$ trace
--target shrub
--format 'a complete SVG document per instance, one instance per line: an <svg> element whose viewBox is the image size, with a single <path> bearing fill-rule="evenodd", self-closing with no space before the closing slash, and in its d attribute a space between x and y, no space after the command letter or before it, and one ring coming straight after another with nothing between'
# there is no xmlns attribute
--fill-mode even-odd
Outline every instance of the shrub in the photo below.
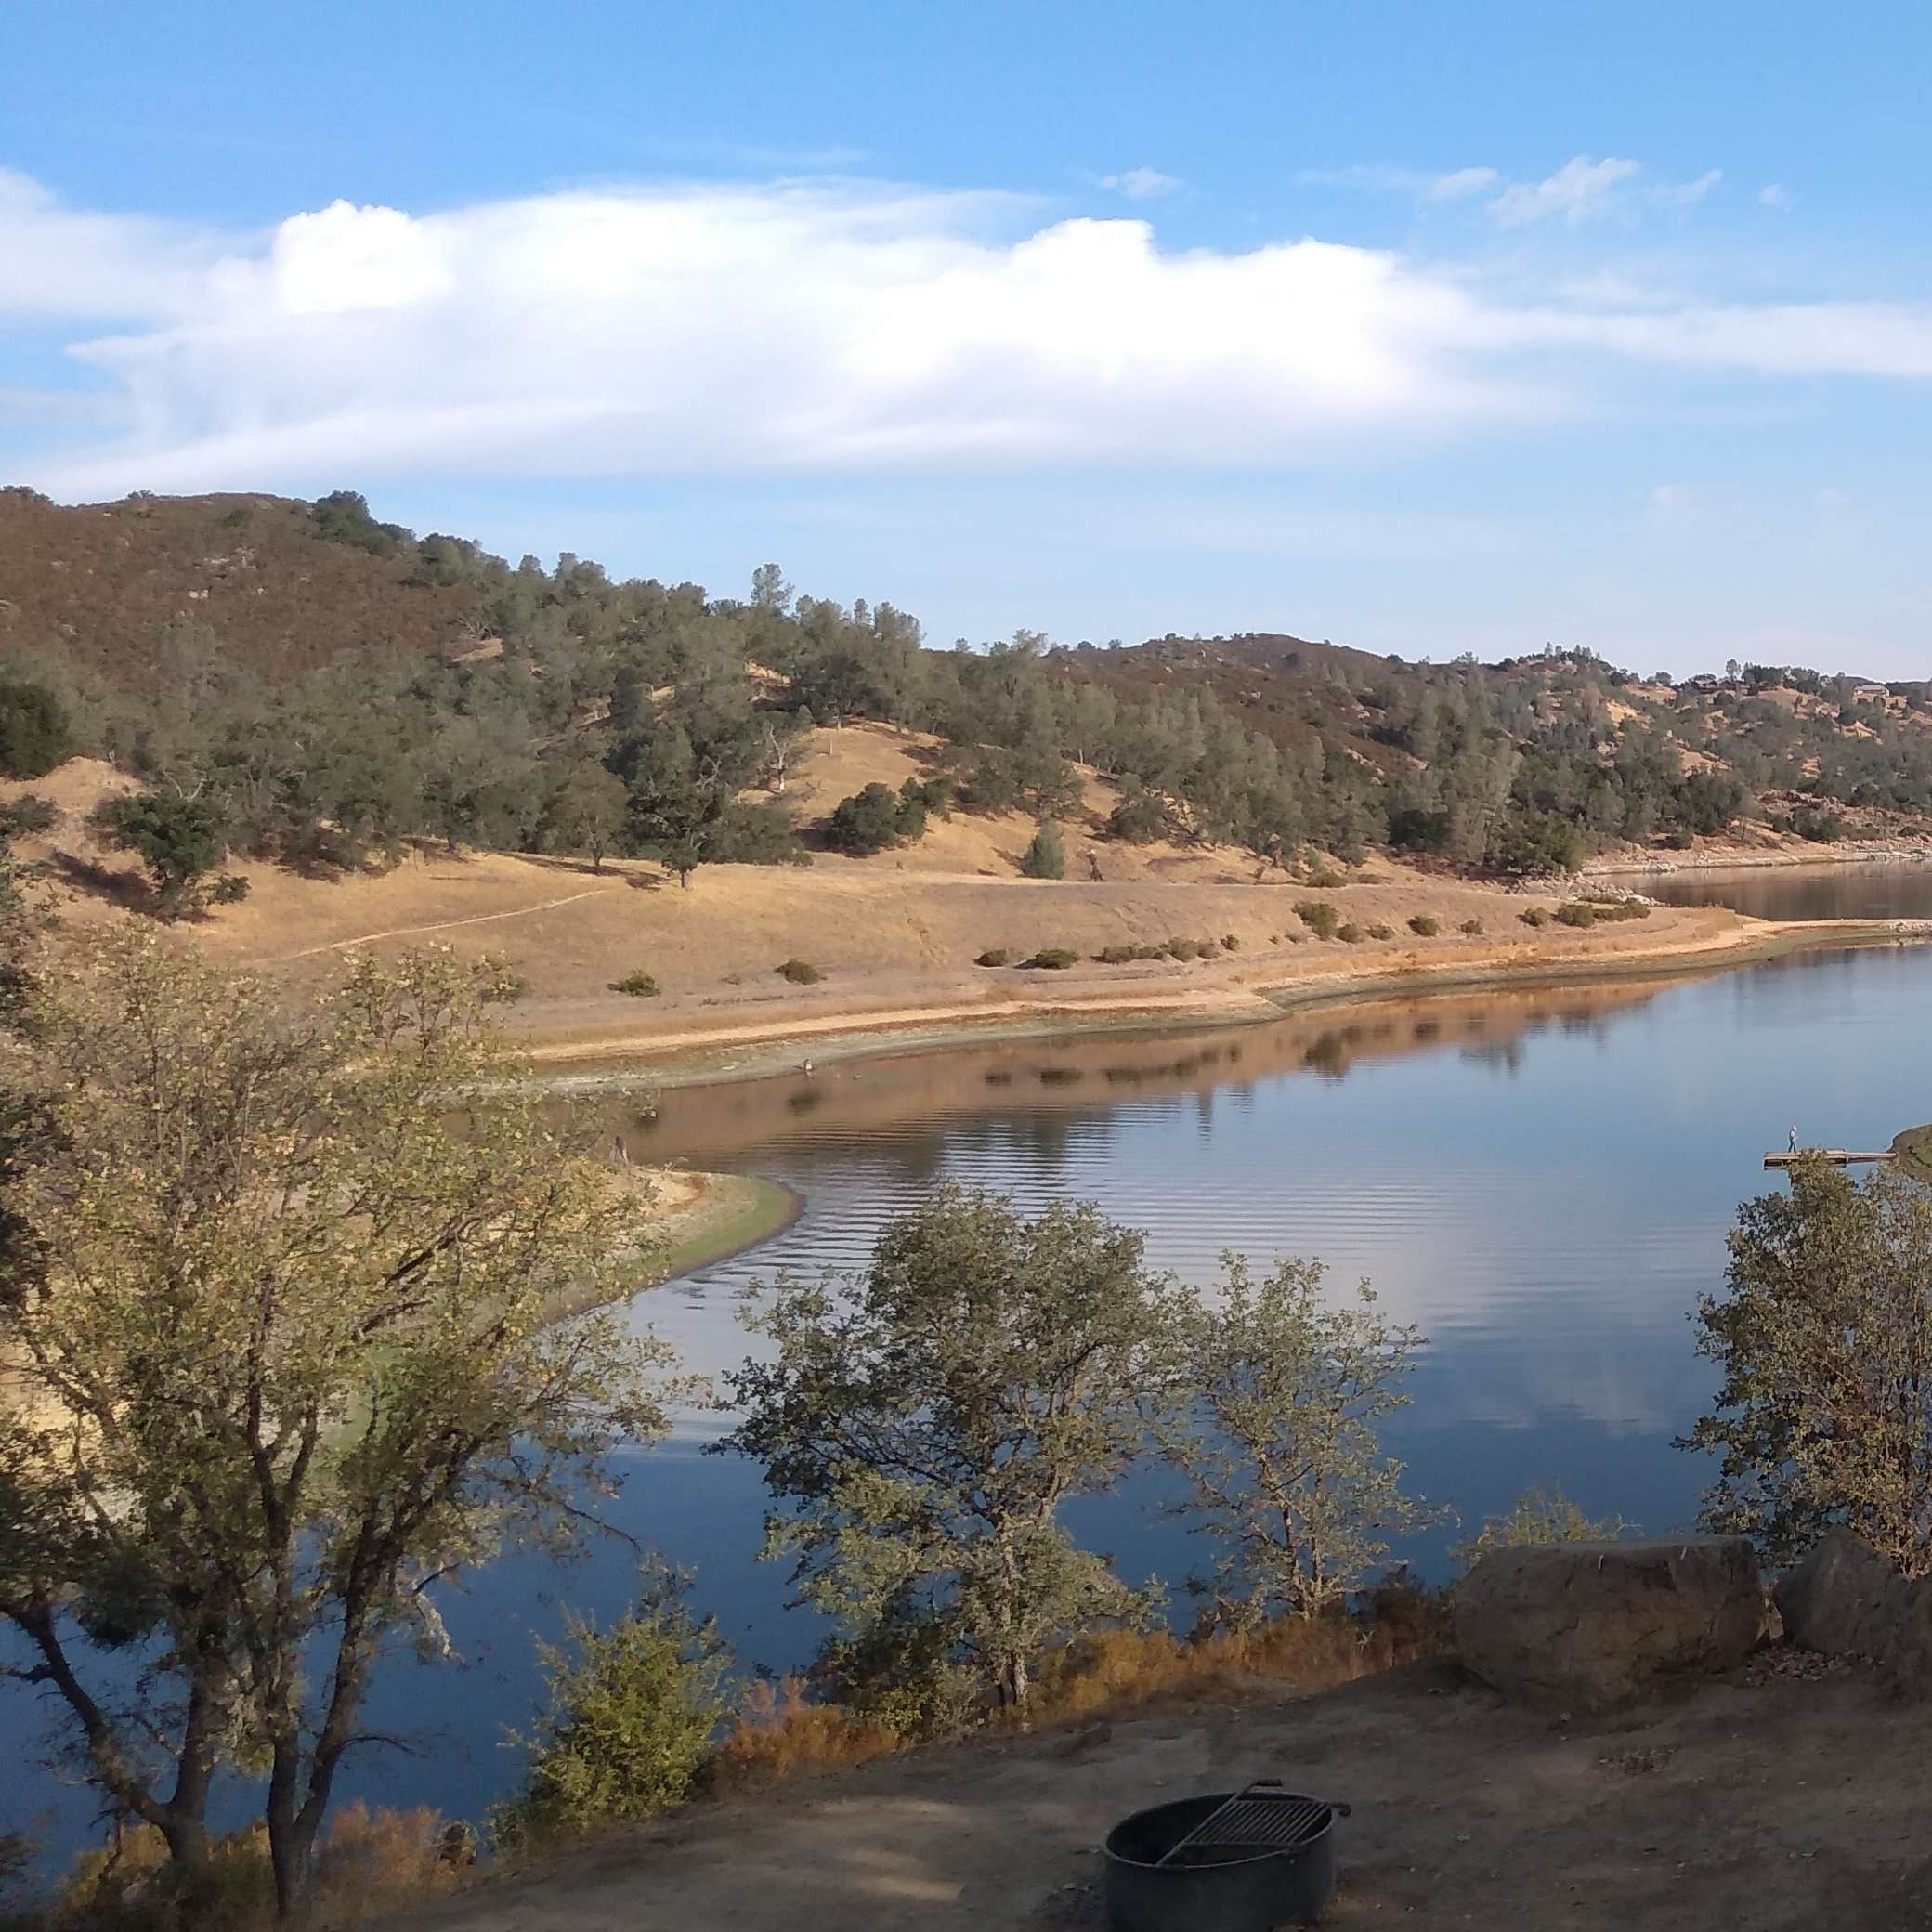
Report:
<svg viewBox="0 0 1932 1932"><path fill-rule="evenodd" d="M1241 942L1237 934L1232 933L1225 933L1221 940L1221 945L1223 950L1230 952L1237 951L1240 947Z"/></svg>
<svg viewBox="0 0 1932 1932"><path fill-rule="evenodd" d="M1586 929L1593 925L1597 919L1597 907L1586 902L1574 901L1559 906L1552 916L1560 923L1569 927Z"/></svg>
<svg viewBox="0 0 1932 1932"><path fill-rule="evenodd" d="M38 794L30 792L0 804L0 842L8 841L19 836L42 833L50 829L59 820L59 811L51 801Z"/></svg>
<svg viewBox="0 0 1932 1932"><path fill-rule="evenodd" d="M1033 879L1056 881L1064 879L1065 868L1065 852L1058 825L1051 818L1040 821L1034 837L1023 855L1020 868L1023 876Z"/></svg>
<svg viewBox="0 0 1932 1932"><path fill-rule="evenodd" d="M1843 835L1842 822L1836 814L1829 811L1811 810L1798 814L1794 821L1796 833L1806 841L1816 842L1836 842Z"/></svg>
<svg viewBox="0 0 1932 1932"><path fill-rule="evenodd" d="M1299 919L1322 939L1335 938L1340 922L1338 914L1335 907L1317 901L1304 901L1296 903L1294 909Z"/></svg>
<svg viewBox="0 0 1932 1932"><path fill-rule="evenodd" d="M609 984L610 990L630 996L643 998L659 997L660 986L652 974L638 969Z"/></svg>
<svg viewBox="0 0 1932 1932"><path fill-rule="evenodd" d="M567 1645L540 1647L548 1683L548 1703L528 1744L530 1754L525 1791L491 1817L494 1835L503 1844L638 1816L682 1802L691 1795L706 1766L711 1735L727 1708L723 1691L729 1654L711 1620L696 1621L683 1601L684 1578L667 1571L653 1580L638 1608L602 1631L590 1620L567 1613Z"/></svg>
<svg viewBox="0 0 1932 1932"><path fill-rule="evenodd" d="M1427 938L1436 936L1440 930L1440 920L1431 915L1417 914L1410 917L1407 922L1410 931L1419 937Z"/></svg>
<svg viewBox="0 0 1932 1932"><path fill-rule="evenodd" d="M874 782L839 802L828 821L825 836L829 846L850 856L868 856L890 848L900 842L902 800L884 784ZM923 806L920 808L920 830L923 830Z"/></svg>
<svg viewBox="0 0 1932 1932"><path fill-rule="evenodd" d="M991 968L1004 967L1011 962L1011 951L1004 947L986 949L977 956L975 964L981 967Z"/></svg>
<svg viewBox="0 0 1932 1932"><path fill-rule="evenodd" d="M825 977L820 969L811 963L794 957L784 961L775 969L778 975L792 984L805 986L817 984Z"/></svg>
<svg viewBox="0 0 1932 1932"><path fill-rule="evenodd" d="M803 867L811 864L811 854L800 843L794 825L784 806L774 800L733 802L724 808L711 832L705 855L713 862L766 866L786 865Z"/></svg>
<svg viewBox="0 0 1932 1932"><path fill-rule="evenodd" d="M1482 936L1485 930L1483 922L1480 918L1470 918L1461 922L1459 929L1462 933L1468 936Z"/></svg>
<svg viewBox="0 0 1932 1932"><path fill-rule="evenodd" d="M1516 1499L1505 1515L1488 1518L1478 1534L1451 1547L1450 1556L1459 1568L1467 1570L1480 1558L1495 1549L1552 1543L1613 1541L1636 1527L1620 1517L1593 1520L1557 1488L1534 1488Z"/></svg>
<svg viewBox="0 0 1932 1932"><path fill-rule="evenodd" d="M197 907L200 881L215 864L221 852L214 812L204 801L180 799L170 794L147 793L105 801L92 816L93 828L111 844L136 853L146 865L154 887L157 909L170 920Z"/></svg>
<svg viewBox="0 0 1932 1932"><path fill-rule="evenodd" d="M1163 839L1170 830L1169 814L1165 802L1158 796L1137 785L1130 784L1109 816L1107 827L1110 836L1124 842L1147 843Z"/></svg>
<svg viewBox="0 0 1932 1932"><path fill-rule="evenodd" d="M1690 850L1695 845L1695 836L1690 829L1679 827L1667 833L1662 841L1664 847L1675 850Z"/></svg>
<svg viewBox="0 0 1932 1932"><path fill-rule="evenodd" d="M1078 963L1080 955L1073 949L1056 946L1042 948L1023 963L1028 968L1047 970L1065 970Z"/></svg>
<svg viewBox="0 0 1932 1932"><path fill-rule="evenodd" d="M1539 928L1547 923L1548 915L1542 907L1534 906L1521 912L1519 916L1521 921L1527 926Z"/></svg>
<svg viewBox="0 0 1932 1932"><path fill-rule="evenodd" d="M1367 934L1371 939L1380 942L1388 941L1393 937L1393 931L1387 923L1377 921L1370 924L1367 928Z"/></svg>
<svg viewBox="0 0 1932 1932"><path fill-rule="evenodd" d="M65 710L54 694L39 685L7 675L0 675L0 776L15 779L38 777L62 762L72 751L71 730Z"/></svg>
<svg viewBox="0 0 1932 1932"><path fill-rule="evenodd" d="M1337 932L1335 936L1343 943L1353 945L1361 942L1365 935L1360 926L1351 921L1341 925Z"/></svg>
<svg viewBox="0 0 1932 1932"><path fill-rule="evenodd" d="M228 905L240 903L247 897L250 890L250 881L242 874L224 874L217 879L209 894L210 902L216 905Z"/></svg>
<svg viewBox="0 0 1932 1932"><path fill-rule="evenodd" d="M1136 948L1129 945L1111 945L1103 948L1094 957L1097 962L1106 964L1118 964L1132 961L1137 956Z"/></svg>

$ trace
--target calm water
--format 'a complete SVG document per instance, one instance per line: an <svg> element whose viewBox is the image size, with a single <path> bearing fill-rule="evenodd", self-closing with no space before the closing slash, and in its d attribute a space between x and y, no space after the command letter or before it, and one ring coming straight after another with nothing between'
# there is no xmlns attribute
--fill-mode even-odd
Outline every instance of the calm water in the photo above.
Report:
<svg viewBox="0 0 1932 1932"><path fill-rule="evenodd" d="M1637 882L1646 894L1668 905L1724 905L1755 918L1788 920L1932 918L1932 862L1890 864L1866 863L1776 868L1712 868L1660 875Z"/></svg>
<svg viewBox="0 0 1932 1932"><path fill-rule="evenodd" d="M1338 1285L1371 1277L1390 1314L1417 1323L1430 1339L1390 1446L1409 1463L1415 1487L1476 1523L1533 1483L1559 1483L1586 1507L1664 1531L1691 1521L1705 1470L1670 1443L1702 1411L1713 1377L1692 1352L1690 1310L1722 1276L1724 1234L1737 1201L1771 1184L1758 1162L1794 1123L1814 1142L1873 1146L1932 1113L1932 948L1808 956L1700 981L1377 1007L1217 1034L986 1049L821 1069L817 1076L669 1095L650 1129L622 1095L596 1104L661 1156L771 1175L805 1197L803 1218L766 1247L638 1298L633 1313L673 1339L690 1367L715 1372L743 1353L733 1299L754 1277L860 1264L879 1226L946 1179L1012 1190L1026 1206L1084 1198L1145 1231L1152 1260L1194 1281L1211 1280L1221 1250L1322 1257ZM531 1638L555 1633L563 1601L608 1615L625 1603L631 1561L613 1547L567 1572L529 1560L508 1560L444 1604L463 1666L388 1665L370 1714L371 1729L413 1732L424 1756L364 1757L346 1794L476 1815L516 1773L502 1728L527 1721L536 1684ZM817 1632L786 1599L783 1573L755 1560L764 1496L753 1468L700 1453L721 1419L690 1413L671 1443L628 1458L617 1520L688 1565L746 1664L782 1669L806 1660ZM1075 1512L1076 1529L1135 1573L1181 1579L1194 1554L1145 1485ZM85 1807L38 1778L0 1789L0 1829L45 1811L69 1842L85 1824ZM20 1738L32 1735L27 1693L9 1686L0 1706ZM1446 1531L1407 1551L1426 1573L1441 1570Z"/></svg>

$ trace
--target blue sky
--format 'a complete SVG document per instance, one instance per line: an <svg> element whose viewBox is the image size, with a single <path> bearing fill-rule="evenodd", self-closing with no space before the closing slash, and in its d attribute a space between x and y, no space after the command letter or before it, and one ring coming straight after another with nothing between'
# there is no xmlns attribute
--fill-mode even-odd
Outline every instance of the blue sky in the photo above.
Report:
<svg viewBox="0 0 1932 1932"><path fill-rule="evenodd" d="M1065 639L1265 627L1432 656L1585 643L1645 671L1751 657L1924 676L1932 592L1923 534L1932 475L1932 140L1925 132L1932 30L1907 6L1194 5L366 5L319 8L11 0L0 25L0 475L84 501L131 490L360 488L395 519L732 591L767 556L815 594L890 600L920 614L935 642L1036 627Z"/></svg>

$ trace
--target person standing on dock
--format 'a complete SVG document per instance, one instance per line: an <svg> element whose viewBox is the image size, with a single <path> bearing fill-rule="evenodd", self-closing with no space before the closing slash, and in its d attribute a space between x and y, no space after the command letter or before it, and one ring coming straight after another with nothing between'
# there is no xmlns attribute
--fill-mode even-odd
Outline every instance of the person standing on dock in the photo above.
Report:
<svg viewBox="0 0 1932 1932"><path fill-rule="evenodd" d="M1789 1151L1795 1155L1798 1150L1798 1140L1797 1129L1795 1124L1790 1128L1789 1140Z"/></svg>

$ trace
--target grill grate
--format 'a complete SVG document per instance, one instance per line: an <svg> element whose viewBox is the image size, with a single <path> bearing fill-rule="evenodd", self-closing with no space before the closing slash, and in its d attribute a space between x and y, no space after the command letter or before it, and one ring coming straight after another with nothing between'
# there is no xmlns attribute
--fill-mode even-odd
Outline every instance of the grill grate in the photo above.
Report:
<svg viewBox="0 0 1932 1932"><path fill-rule="evenodd" d="M1244 1855L1293 1851L1315 1837L1335 1813L1347 1811L1344 1806L1283 1791L1271 1781L1260 1781L1230 1797L1156 1861L1161 1866L1215 1862Z"/></svg>

